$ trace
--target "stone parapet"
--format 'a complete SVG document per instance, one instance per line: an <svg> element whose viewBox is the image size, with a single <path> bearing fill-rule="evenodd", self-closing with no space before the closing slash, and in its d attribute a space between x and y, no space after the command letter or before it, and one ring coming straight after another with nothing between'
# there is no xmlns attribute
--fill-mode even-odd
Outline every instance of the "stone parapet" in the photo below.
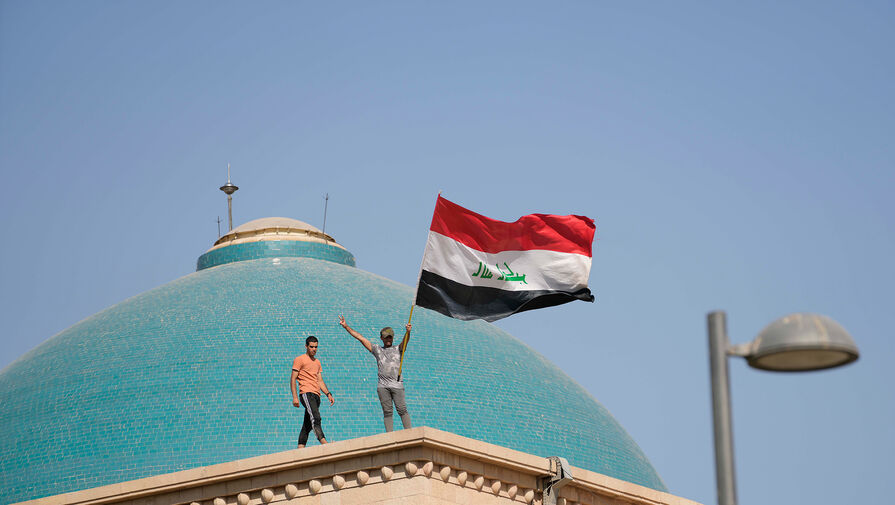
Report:
<svg viewBox="0 0 895 505"><path fill-rule="evenodd" d="M541 504L543 499L542 480L552 474L551 460L427 427L398 431L276 453L22 502L29 505L106 504L158 505L165 504L214 505L257 505L280 504L337 505L373 504L384 505L435 504L441 505L514 504ZM573 481L560 489L558 505L698 505L689 500L603 475L572 467Z"/></svg>

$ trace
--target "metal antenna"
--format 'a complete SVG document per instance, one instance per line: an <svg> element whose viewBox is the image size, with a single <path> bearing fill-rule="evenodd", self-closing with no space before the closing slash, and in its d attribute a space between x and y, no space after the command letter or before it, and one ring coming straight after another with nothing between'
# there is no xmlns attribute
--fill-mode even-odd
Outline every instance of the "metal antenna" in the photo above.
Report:
<svg viewBox="0 0 895 505"><path fill-rule="evenodd" d="M220 223L221 225L221 220L220 216L217 216L218 235L219 239L221 236L221 228Z"/></svg>
<svg viewBox="0 0 895 505"><path fill-rule="evenodd" d="M238 190L239 188L230 182L230 165L228 162L228 178L227 183L219 188L219 189L227 194L228 204L229 230L227 231L232 231L233 227L232 210L232 194Z"/></svg>
<svg viewBox="0 0 895 505"><path fill-rule="evenodd" d="M325 237L325 230L327 213L329 196L326 192L325 199L325 206L324 215L323 226L323 230L322 230Z"/></svg>

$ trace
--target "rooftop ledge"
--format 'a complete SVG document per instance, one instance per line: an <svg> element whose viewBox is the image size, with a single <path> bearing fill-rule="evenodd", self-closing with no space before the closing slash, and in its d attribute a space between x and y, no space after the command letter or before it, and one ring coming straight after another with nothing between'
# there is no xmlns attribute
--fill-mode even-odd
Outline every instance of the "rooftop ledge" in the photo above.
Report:
<svg viewBox="0 0 895 505"><path fill-rule="evenodd" d="M412 503L460 504L467 505L510 503L543 504L543 484L556 471L551 460L427 427L403 430L276 453L21 502L30 505L93 504L127 503L137 505L178 504L202 505L331 504L348 505L366 503L389 505ZM572 466L573 480L559 490L557 503L570 505L583 504L601 504L698 505L689 500Z"/></svg>

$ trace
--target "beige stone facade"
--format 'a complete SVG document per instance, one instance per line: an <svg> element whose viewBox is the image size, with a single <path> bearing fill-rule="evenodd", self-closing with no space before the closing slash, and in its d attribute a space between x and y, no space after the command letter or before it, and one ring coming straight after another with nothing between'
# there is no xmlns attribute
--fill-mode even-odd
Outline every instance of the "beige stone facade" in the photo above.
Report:
<svg viewBox="0 0 895 505"><path fill-rule="evenodd" d="M165 504L232 505L300 504L315 505L457 505L544 504L544 485L557 474L555 461L425 427L410 429L277 453L23 502L30 505L107 504L159 505ZM557 503L564 505L697 505L693 501L574 467L570 469L574 479L557 491Z"/></svg>

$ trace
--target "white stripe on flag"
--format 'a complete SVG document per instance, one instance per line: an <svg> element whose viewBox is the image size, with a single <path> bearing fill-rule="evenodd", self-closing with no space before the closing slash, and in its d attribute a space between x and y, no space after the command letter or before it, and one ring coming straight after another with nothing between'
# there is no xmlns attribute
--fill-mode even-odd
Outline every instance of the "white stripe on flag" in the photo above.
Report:
<svg viewBox="0 0 895 505"><path fill-rule="evenodd" d="M478 251L436 232L430 231L427 243L422 269L467 286L492 287L510 291L543 290L566 291L575 291L586 288L592 261L590 257L579 254L540 250L516 251L505 251L493 254ZM499 278L504 274L504 279Z"/></svg>

